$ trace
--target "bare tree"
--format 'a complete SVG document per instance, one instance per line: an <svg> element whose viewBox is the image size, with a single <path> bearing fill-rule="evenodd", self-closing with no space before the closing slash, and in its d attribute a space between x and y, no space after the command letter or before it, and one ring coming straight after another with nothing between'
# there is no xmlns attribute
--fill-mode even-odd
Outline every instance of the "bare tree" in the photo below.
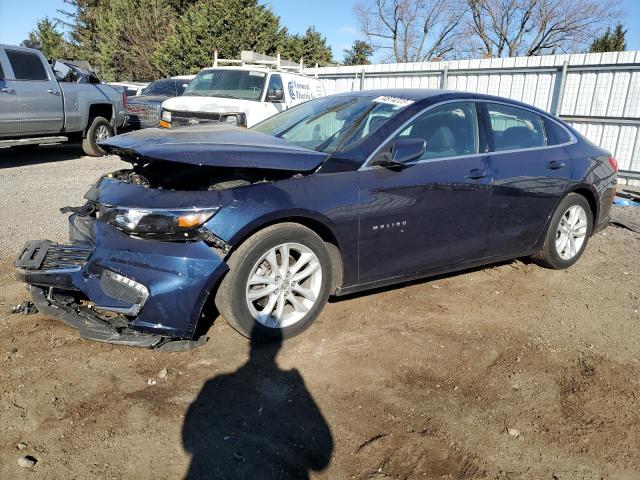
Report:
<svg viewBox="0 0 640 480"><path fill-rule="evenodd" d="M445 57L456 51L455 39L465 13L464 4L459 0L362 0L354 8L359 27L374 48L390 51L390 60L398 62L424 61L436 57Z"/></svg>
<svg viewBox="0 0 640 480"><path fill-rule="evenodd" d="M468 30L479 40L481 54L498 57L523 55L528 56L583 50L603 27L611 24L620 17L619 0L467 0L469 9L468 22Z"/></svg>

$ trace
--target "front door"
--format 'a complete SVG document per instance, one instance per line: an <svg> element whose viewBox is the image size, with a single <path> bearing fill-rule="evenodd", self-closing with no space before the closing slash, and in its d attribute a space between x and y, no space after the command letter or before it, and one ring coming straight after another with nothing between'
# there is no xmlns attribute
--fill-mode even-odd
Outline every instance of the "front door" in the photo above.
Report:
<svg viewBox="0 0 640 480"><path fill-rule="evenodd" d="M17 95L20 117L21 133L28 134L58 133L63 129L64 114L63 110L62 93L56 79L50 77L41 60L37 54L25 51L6 49L6 54L13 71L15 79L15 90Z"/></svg>
<svg viewBox="0 0 640 480"><path fill-rule="evenodd" d="M426 142L426 153L400 170L393 170L380 166L364 167L358 172L360 212L359 243L359 284L423 272L433 268L467 262L484 257L486 250L486 220L491 184L491 175L484 156L479 155L478 121L474 102L452 102L429 109L407 124L381 151L389 149L394 140L402 138L423 138Z"/></svg>
<svg viewBox="0 0 640 480"><path fill-rule="evenodd" d="M7 78L8 67L7 69L2 49L0 49L0 136L19 132L20 124L17 95L13 81ZM5 62L5 68L2 67Z"/></svg>

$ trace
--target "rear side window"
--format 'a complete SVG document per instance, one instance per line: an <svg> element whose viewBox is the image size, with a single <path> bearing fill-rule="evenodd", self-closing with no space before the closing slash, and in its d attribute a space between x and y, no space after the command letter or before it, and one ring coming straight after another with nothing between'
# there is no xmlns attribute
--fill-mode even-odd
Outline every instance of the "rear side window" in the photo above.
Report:
<svg viewBox="0 0 640 480"><path fill-rule="evenodd" d="M0 79L4 79L5 77L2 67L1 63L0 65Z"/></svg>
<svg viewBox="0 0 640 480"><path fill-rule="evenodd" d="M494 150L499 151L523 149L546 146L544 126L542 117L530 111L519 108L501 104L488 103L487 106L494 142Z"/></svg>
<svg viewBox="0 0 640 480"><path fill-rule="evenodd" d="M48 80L47 73L38 55L32 53L10 50L6 50L7 55L15 76L15 80Z"/></svg>
<svg viewBox="0 0 640 480"><path fill-rule="evenodd" d="M555 122L549 119L545 118L544 120L545 124L545 128L547 140L547 145L559 145L567 143L571 140L569 133L563 128Z"/></svg>

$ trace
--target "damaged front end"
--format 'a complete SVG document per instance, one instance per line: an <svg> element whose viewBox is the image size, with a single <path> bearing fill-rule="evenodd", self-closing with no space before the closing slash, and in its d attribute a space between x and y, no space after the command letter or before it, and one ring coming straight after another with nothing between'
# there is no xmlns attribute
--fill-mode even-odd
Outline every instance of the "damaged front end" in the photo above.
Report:
<svg viewBox="0 0 640 480"><path fill-rule="evenodd" d="M79 330L82 337L110 343L168 350L188 349L203 344L205 337L196 338L197 325L204 303L218 280L227 269L224 259L226 245L219 239L219 246L210 246L204 241L165 242L133 236L96 217L74 213L69 217L71 244L63 245L45 241L32 241L27 243L16 260L16 270L18 279L28 284L38 310L59 318Z"/></svg>
<svg viewBox="0 0 640 480"><path fill-rule="evenodd" d="M28 284L39 311L59 318L79 330L81 337L110 343L174 351L192 348L206 341L198 326L205 304L228 269L225 259L232 246L216 233L227 217L220 218L222 212L231 211L234 219L236 206L225 204L233 196L224 194L233 190L276 181L301 174L288 168L270 168L255 160L246 164L231 159L228 142L210 146L204 162L187 161L177 152L190 150L189 144L179 147L171 143L172 154L168 154L148 134L139 136L143 144L153 147L156 154L152 156L130 136L114 137L103 147L132 164L132 168L120 170L104 176L84 195L87 201L82 207L63 207L62 213L69 213L70 244L64 245L42 240L28 242L19 253L15 266L18 279ZM257 152L259 148L245 145L244 150Z"/></svg>

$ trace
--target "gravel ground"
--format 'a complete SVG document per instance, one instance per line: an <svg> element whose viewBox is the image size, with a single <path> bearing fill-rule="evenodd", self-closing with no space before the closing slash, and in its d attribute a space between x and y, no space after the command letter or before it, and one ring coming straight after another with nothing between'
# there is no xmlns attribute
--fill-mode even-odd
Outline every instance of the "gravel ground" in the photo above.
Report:
<svg viewBox="0 0 640 480"><path fill-rule="evenodd" d="M0 172L0 191L9 193L16 208L2 208L0 221L3 231L0 273L0 479L158 479L253 478L245 473L258 467L266 478L294 478L379 480L386 479L468 479L628 480L640 478L640 254L640 234L612 227L591 239L582 259L566 271L551 271L525 261L515 261L332 301L309 331L275 348L253 347L218 318L204 347L176 355L83 341L72 328L43 315L9 315L8 307L26 298L24 287L14 281L10 258L19 243L30 238L65 239L65 217L56 213L60 205L79 205L81 194L100 173L122 166L114 159L76 159L78 150L67 146L6 161ZM637 213L628 208L616 210L623 215Z"/></svg>
<svg viewBox="0 0 640 480"><path fill-rule="evenodd" d="M84 203L82 196L101 174L127 166L116 157L97 158L82 156L81 146L72 144L41 147L33 152L22 152L16 153L10 149L0 149L0 191L5 199L3 203L9 208L0 208L0 224L3 228L3 234L0 238L0 251L3 255L13 256L25 240L27 232L29 239L49 239L55 241L67 241L67 228L66 215L60 214L59 209L64 206L77 206Z"/></svg>

